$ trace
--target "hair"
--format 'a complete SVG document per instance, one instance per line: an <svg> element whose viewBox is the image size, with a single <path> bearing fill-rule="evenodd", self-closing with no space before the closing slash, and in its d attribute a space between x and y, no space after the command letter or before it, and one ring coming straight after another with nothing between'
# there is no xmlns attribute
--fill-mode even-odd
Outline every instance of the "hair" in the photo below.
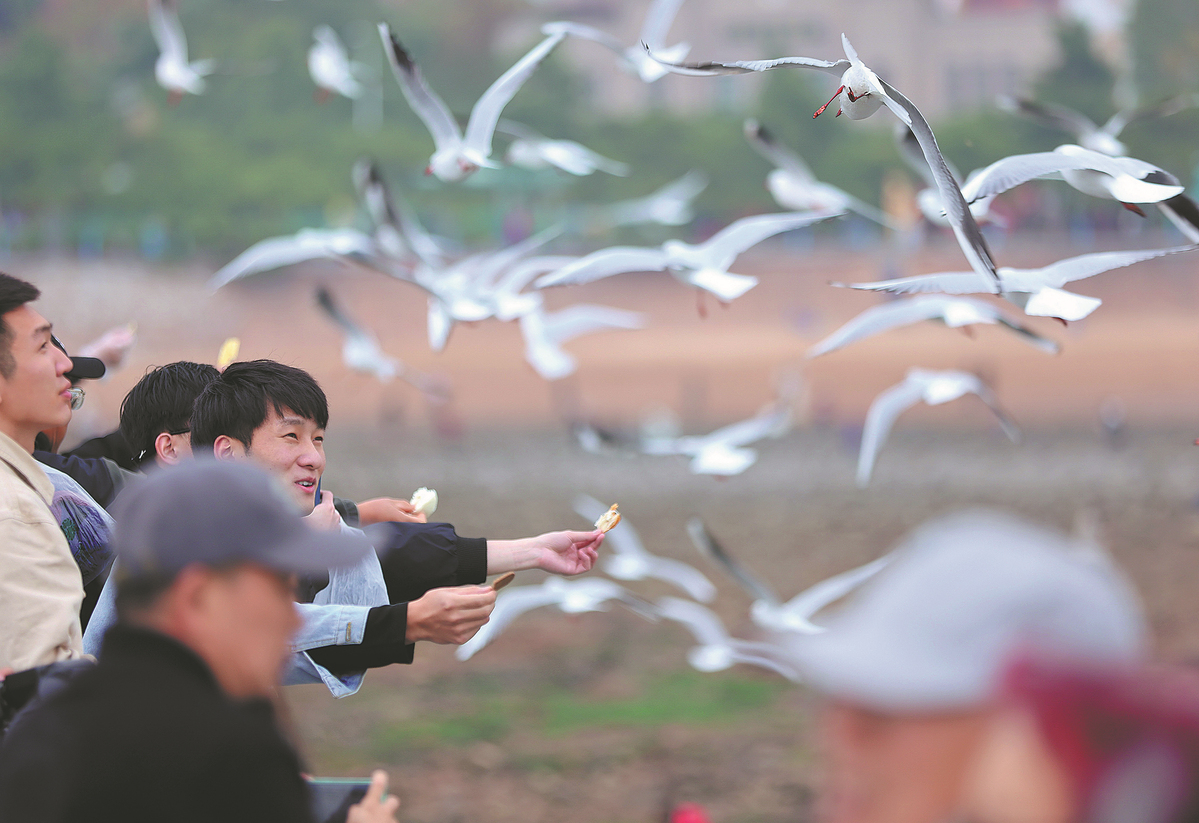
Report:
<svg viewBox="0 0 1199 823"><path fill-rule="evenodd" d="M123 399L120 410L120 431L132 449L135 461L139 463L152 461L156 455L155 441L161 433L179 431L190 427L194 402L207 385L221 375L214 366L187 361L180 361L152 369L145 374Z"/></svg>
<svg viewBox="0 0 1199 823"><path fill-rule="evenodd" d="M40 290L32 284L0 272L0 375L7 379L14 373L16 365L11 349L12 343L12 331L4 321L3 315L37 299L40 295Z"/></svg>
<svg viewBox="0 0 1199 823"><path fill-rule="evenodd" d="M269 360L232 363L214 380L208 384L196 399L192 414L192 428L191 439L193 450L212 447L219 436L224 435L241 442L248 450L254 432L267 419L269 408L280 416L288 411L315 422L322 429L328 425L328 406L325 394L312 376L303 370Z"/></svg>

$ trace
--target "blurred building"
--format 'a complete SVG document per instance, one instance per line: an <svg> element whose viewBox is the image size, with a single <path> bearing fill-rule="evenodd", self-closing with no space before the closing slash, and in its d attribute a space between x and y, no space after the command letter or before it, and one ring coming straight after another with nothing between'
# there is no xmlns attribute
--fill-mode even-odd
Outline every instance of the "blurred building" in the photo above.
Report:
<svg viewBox="0 0 1199 823"><path fill-rule="evenodd" d="M846 33L864 61L916 103L930 117L989 104L997 94L1020 92L1058 59L1056 27L1071 0L750 0L684 0L667 42L687 41L692 47L689 60L743 60L796 54L834 60L844 55L839 36ZM618 67L607 50L595 43L573 40L562 47L567 58L587 78L596 107L609 114L635 114L657 106L678 112L712 109L738 111L752 106L763 85L763 76L729 76L712 79L668 76L649 86ZM648 0L546 0L532 7L511 31L525 36L534 25L552 19L572 19L612 33L629 45L636 44ZM811 72L818 88L836 89L831 79L821 84L818 73ZM1104 0L1121 6L1126 0Z"/></svg>

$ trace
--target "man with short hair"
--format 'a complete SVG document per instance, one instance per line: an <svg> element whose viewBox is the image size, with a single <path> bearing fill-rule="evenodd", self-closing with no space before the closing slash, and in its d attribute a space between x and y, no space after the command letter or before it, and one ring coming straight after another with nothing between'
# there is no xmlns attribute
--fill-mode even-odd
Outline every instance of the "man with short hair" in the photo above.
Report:
<svg viewBox="0 0 1199 823"><path fill-rule="evenodd" d="M55 488L32 454L37 433L66 425L71 417L71 383L65 376L72 366L71 359L51 342L51 324L29 305L41 295L34 285L0 273L0 670L22 670L83 655L79 610L84 594L81 576L65 538L50 508Z"/></svg>
<svg viewBox="0 0 1199 823"><path fill-rule="evenodd" d="M128 393L122 402L120 412L120 431L130 446L139 467L149 464L172 465L191 455L191 419L194 400L209 383L221 374L215 366L187 361L179 361L149 370Z"/></svg>
<svg viewBox="0 0 1199 823"><path fill-rule="evenodd" d="M1005 666L1015 655L1032 652L1081 663L1117 663L1137 660L1144 650L1144 622L1134 592L1103 553L1006 515L976 510L935 520L918 529L894 553L894 560L828 624L828 631L793 644L794 662L806 681L827 697L821 727L827 781L821 796L821 823L943 823L954 818L970 762L979 752L987 722L998 709Z"/></svg>
<svg viewBox="0 0 1199 823"><path fill-rule="evenodd" d="M7 823L66 823L115 819L127 823L214 823L312 822L313 818L299 760L276 726L270 701L290 652L290 639L299 624L294 598L294 575L352 564L372 549L362 537L306 528L271 481L258 467L203 461L165 470L152 481L133 484L118 503L114 540L120 559L117 601L120 620L106 636L99 663L17 718L0 750L0 818ZM372 793L350 812L350 821L393 822L398 799L381 800L386 776L377 773Z"/></svg>

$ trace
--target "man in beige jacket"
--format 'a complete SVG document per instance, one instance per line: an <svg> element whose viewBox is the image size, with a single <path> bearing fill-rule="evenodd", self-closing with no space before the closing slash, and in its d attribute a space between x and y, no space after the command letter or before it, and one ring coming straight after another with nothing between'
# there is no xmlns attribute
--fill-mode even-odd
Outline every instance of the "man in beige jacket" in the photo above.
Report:
<svg viewBox="0 0 1199 823"><path fill-rule="evenodd" d="M71 418L70 381L64 376L71 368L71 359L51 342L51 325L28 304L40 297L39 289L28 283L0 272L0 672L17 671L83 655L79 611L83 596L82 578L64 536L49 507L55 487L32 456L37 432L65 425Z"/></svg>

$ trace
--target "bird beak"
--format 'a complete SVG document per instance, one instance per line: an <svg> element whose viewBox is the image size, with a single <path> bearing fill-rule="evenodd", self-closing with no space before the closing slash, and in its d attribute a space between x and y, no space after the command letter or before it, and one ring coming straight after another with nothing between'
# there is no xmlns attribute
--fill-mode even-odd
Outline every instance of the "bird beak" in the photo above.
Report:
<svg viewBox="0 0 1199 823"><path fill-rule="evenodd" d="M433 171L431 166L426 166L424 173L427 177L428 176L432 175Z"/></svg>

